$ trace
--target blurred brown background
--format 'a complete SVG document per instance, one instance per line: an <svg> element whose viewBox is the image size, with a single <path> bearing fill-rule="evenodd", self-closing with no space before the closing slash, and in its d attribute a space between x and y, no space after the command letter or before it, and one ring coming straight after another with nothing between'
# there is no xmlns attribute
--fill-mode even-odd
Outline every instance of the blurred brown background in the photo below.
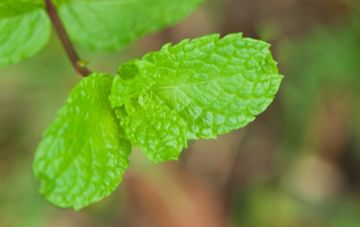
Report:
<svg viewBox="0 0 360 227"><path fill-rule="evenodd" d="M165 42L174 42L211 33L243 32L245 36L263 39L273 44L272 50L285 77L278 96L272 106L254 122L245 128L221 137L217 140L191 142L188 150L184 151L180 161L156 165L147 162L139 151L133 152L129 170L117 191L102 201L78 212L54 207L37 193L37 183L32 174L32 158L41 133L53 119L56 111L63 103L69 91L80 79L73 71L55 36L44 51L33 58L15 66L0 69L0 227L24 226L29 227L64 227L120 226L133 227L220 227L226 226L285 227L307 226L322 227L360 227L360 9L360 3L354 0L209 0L190 17L176 26L154 35L147 36L118 54L99 54L80 49L81 55L91 63L91 68L100 71L115 72L119 64L133 57L140 57L146 52L159 49Z"/></svg>

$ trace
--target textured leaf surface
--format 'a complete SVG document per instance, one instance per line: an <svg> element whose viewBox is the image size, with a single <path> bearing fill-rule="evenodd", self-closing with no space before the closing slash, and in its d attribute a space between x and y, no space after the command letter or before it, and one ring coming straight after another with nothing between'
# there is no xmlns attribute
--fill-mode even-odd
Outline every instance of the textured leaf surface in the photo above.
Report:
<svg viewBox="0 0 360 227"><path fill-rule="evenodd" d="M23 1L7 0L0 2L0 66L2 66L16 63L22 60L30 57L40 51L47 42L49 38L51 30L50 22L45 12L42 8L42 4L38 1L22 0Z"/></svg>
<svg viewBox="0 0 360 227"><path fill-rule="evenodd" d="M125 170L128 165L128 157L131 147L120 128L117 120L108 100L111 85L113 78L112 76L94 74L89 77L82 80L78 86L72 91L65 105L60 111L55 121L47 130L44 134L43 139L38 148L36 154L33 168L36 176L41 181L41 192L53 203L61 207L71 207L79 209L91 203L98 201L115 190L121 180Z"/></svg>
<svg viewBox="0 0 360 227"><path fill-rule="evenodd" d="M176 22L186 16L198 6L204 0L183 0L179 1L159 0L63 0L58 3L60 14L70 35L74 41L92 49L103 50L118 50L125 45L146 34L160 29Z"/></svg>
<svg viewBox="0 0 360 227"><path fill-rule="evenodd" d="M218 34L192 40L186 40L174 46L166 45L158 52L148 54L141 60L132 61L120 67L118 76L114 81L110 99L113 107L117 109L118 117L128 136L133 144L141 147L150 159L156 162L168 160L176 160L189 139L212 138L242 127L254 120L256 116L265 110L272 101L280 85L282 77L278 72L277 64L273 59L267 43L249 38L244 38L238 33L219 39Z"/></svg>

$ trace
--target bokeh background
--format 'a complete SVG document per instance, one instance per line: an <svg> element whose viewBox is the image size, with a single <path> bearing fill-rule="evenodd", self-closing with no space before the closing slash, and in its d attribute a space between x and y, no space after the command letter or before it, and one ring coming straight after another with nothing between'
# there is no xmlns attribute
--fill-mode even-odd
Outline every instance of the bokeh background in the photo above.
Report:
<svg viewBox="0 0 360 227"><path fill-rule="evenodd" d="M154 165L146 161L141 152L135 150L132 155L130 167L122 183L114 193L102 201L78 212L54 207L37 192L38 184L32 173L32 158L42 132L53 119L57 110L64 102L69 91L81 78L74 73L55 34L47 48L35 57L17 65L0 69L0 227L110 227L114 226L135 227L224 227L228 226L263 227L360 227L360 2L355 0L209 0L204 5L184 21L173 27L143 38L120 53L112 54L94 53L78 48L83 58L90 62L90 68L97 71L115 72L119 64L152 50L157 50L165 43L212 33L243 32L245 36L264 39L272 44L272 50L285 77L279 93L273 105L254 122L246 127L214 140L191 142L188 150L184 151L180 161Z"/></svg>

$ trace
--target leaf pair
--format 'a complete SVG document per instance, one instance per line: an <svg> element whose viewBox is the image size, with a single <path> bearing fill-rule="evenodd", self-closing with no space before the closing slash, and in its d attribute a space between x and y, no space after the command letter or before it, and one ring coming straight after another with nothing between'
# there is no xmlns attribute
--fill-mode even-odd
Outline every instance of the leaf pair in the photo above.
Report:
<svg viewBox="0 0 360 227"><path fill-rule="evenodd" d="M178 159L181 152L187 145L187 141L193 139L213 138L244 126L255 119L255 116L264 111L272 101L280 85L282 77L278 72L277 65L273 59L267 43L243 37L239 34L233 34L220 39L216 34L192 40L186 40L174 46L166 45L158 52L150 53L140 60L134 60L120 66L118 75L114 77L110 75L94 74L82 80L71 93L65 105L60 111L56 120L45 133L36 153L34 168L35 175L41 182L41 191L50 201L59 206L79 209L101 199L113 191L120 182L128 163L128 158L132 145L140 147L149 159L156 162Z"/></svg>
<svg viewBox="0 0 360 227"><path fill-rule="evenodd" d="M55 0L60 16L72 40L88 48L95 50L117 51L125 45L146 34L157 30L174 23L186 16L196 8L203 0L183 0L179 1L157 0L138 0L134 1L114 0ZM22 60L31 57L42 49L48 41L51 33L51 24L44 8L43 0L2 0L0 3L0 66L8 65L20 62Z"/></svg>

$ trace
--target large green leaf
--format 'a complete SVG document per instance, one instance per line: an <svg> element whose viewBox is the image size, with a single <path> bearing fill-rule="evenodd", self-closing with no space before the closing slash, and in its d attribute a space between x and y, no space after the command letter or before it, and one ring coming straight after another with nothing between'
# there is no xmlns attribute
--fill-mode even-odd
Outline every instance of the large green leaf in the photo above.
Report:
<svg viewBox="0 0 360 227"><path fill-rule="evenodd" d="M0 66L2 66L16 63L22 60L32 56L41 50L42 48L47 42L50 36L51 29L50 22L45 12L42 8L42 4L38 1L24 0L20 1L8 0L0 2Z"/></svg>
<svg viewBox="0 0 360 227"><path fill-rule="evenodd" d="M203 0L183 0L179 1L159 0L62 0L58 2L59 8L59 12L70 35L73 40L89 48L99 50L118 50L125 45L146 34L160 29L176 22L186 16L196 8Z"/></svg>
<svg viewBox="0 0 360 227"><path fill-rule="evenodd" d="M61 207L71 207L79 209L94 202L98 201L112 192L119 184L128 165L128 155L130 154L131 146L124 136L108 100L111 84L113 80L113 76L94 74L89 77L81 81L79 85L75 87L65 105L60 111L55 121L47 130L43 135L43 139L38 148L36 154L33 168L36 176L41 181L41 191L49 201Z"/></svg>
<svg viewBox="0 0 360 227"><path fill-rule="evenodd" d="M265 110L272 101L281 83L282 77L278 72L277 64L273 59L267 43L249 38L244 38L238 33L219 39L218 35L212 35L192 40L186 40L174 46L166 45L158 52L148 54L141 60L132 61L120 67L118 76L114 81L110 98L113 107L117 109L117 115L129 138L133 144L141 147L150 159L156 162L167 160L176 160L189 139L212 138L242 127L254 120L256 116Z"/></svg>

